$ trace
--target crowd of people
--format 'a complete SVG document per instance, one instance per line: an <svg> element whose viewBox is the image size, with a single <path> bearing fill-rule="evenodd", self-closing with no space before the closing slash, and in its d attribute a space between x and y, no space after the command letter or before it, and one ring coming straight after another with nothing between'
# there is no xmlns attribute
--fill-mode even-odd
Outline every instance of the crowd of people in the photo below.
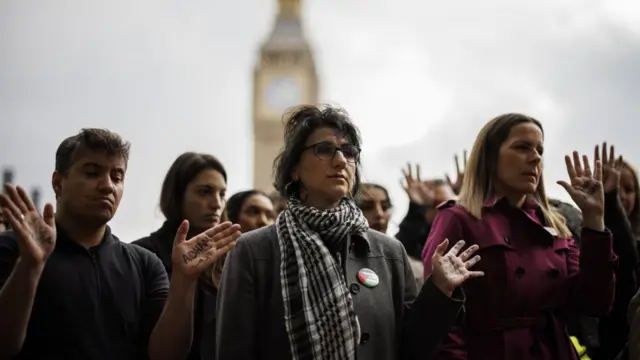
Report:
<svg viewBox="0 0 640 360"><path fill-rule="evenodd" d="M274 193L251 189L227 196L228 177L224 166L214 155L186 152L174 160L163 181L159 204L166 222L144 239L121 241L108 225L118 208L126 179L130 144L107 129L84 129L62 141L56 152L52 180L56 201L39 210L22 187L6 183L0 201L0 359L51 359L388 360L432 359L453 360L640 360L640 294L639 290L640 192L636 170L607 143L595 147L593 158L576 152L566 155L567 178L558 181L578 207L547 197L543 177L544 131L540 121L522 114L503 114L489 121L479 133L469 154L456 159L456 179L423 179L419 166L406 165L403 186L411 204L394 237L386 235L394 206L385 186L361 182L361 135L345 110L328 106L303 105L285 113L284 144L273 165Z"/></svg>

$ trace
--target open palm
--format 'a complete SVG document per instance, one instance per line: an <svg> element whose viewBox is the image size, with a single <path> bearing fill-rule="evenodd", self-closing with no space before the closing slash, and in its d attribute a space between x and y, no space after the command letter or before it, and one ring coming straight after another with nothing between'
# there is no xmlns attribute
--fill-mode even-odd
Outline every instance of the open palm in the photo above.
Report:
<svg viewBox="0 0 640 360"><path fill-rule="evenodd" d="M468 270L480 261L480 255L471 256L480 248L476 245L471 246L461 254L459 254L466 242L460 239L445 255L445 252L449 245L449 240L445 239L437 248L432 258L432 275L434 283L442 290L447 293L451 293L469 279L483 276L484 272Z"/></svg>
<svg viewBox="0 0 640 360"><path fill-rule="evenodd" d="M565 161L570 182L562 181L557 182L564 187L578 207L582 210L583 214L603 215L604 211L604 190L602 180L602 165L600 161L595 161L594 169L592 172L588 157L584 154L581 161L578 152L573 151L573 160L569 155L565 156Z"/></svg>
<svg viewBox="0 0 640 360"><path fill-rule="evenodd" d="M607 144L606 142L602 144L602 151L600 156L599 146L596 145L594 153L594 162L601 161L602 167L602 180L604 191L606 193L619 189L619 187L623 162L622 155L616 158L615 153L615 148L612 144L607 151Z"/></svg>
<svg viewBox="0 0 640 360"><path fill-rule="evenodd" d="M229 222L225 222L215 226L204 232L188 240L185 239L189 229L189 222L185 220L178 229L174 242L172 257L174 272L176 271L185 276L191 278L195 278L203 271L207 269L218 259L227 253L235 244L236 239L240 236L240 226L236 224L233 225Z"/></svg>
<svg viewBox="0 0 640 360"><path fill-rule="evenodd" d="M0 195L4 216L8 221L18 238L18 243L21 259L28 262L38 265L43 264L54 250L56 239L56 232L53 206L47 203L41 216L24 189L20 187L16 188L7 184L5 187L7 194Z"/></svg>

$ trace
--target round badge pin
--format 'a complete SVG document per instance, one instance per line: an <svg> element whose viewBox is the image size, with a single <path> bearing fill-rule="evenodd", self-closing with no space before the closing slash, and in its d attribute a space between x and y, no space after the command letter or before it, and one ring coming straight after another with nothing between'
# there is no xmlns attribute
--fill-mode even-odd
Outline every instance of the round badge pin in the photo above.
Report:
<svg viewBox="0 0 640 360"><path fill-rule="evenodd" d="M367 268L364 268L359 271L357 275L358 281L368 288L372 288L377 286L379 283L379 278L377 274L372 270Z"/></svg>

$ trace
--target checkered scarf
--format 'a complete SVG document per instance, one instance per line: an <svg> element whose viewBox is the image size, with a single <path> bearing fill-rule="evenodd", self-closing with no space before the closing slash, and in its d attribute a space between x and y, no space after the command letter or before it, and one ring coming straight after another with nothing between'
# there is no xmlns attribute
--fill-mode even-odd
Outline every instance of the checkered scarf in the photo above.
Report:
<svg viewBox="0 0 640 360"><path fill-rule="evenodd" d="M336 209L325 210L304 206L296 199L291 199L285 209L277 218L277 228L281 258L280 270L285 320L293 360L355 360L355 347L360 338L360 327L340 264L341 259L335 260L328 248L338 248L348 235L363 234L368 228L368 224L362 213L352 200L344 198Z"/></svg>

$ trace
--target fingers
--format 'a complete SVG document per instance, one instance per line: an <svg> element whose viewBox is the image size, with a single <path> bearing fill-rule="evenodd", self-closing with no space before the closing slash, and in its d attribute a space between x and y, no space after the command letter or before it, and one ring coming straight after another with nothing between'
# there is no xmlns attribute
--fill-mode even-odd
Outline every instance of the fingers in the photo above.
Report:
<svg viewBox="0 0 640 360"><path fill-rule="evenodd" d="M621 154L616 161L614 167L618 170L622 170L624 162L623 156Z"/></svg>
<svg viewBox="0 0 640 360"><path fill-rule="evenodd" d="M443 256L445 252L449 245L449 241L450 240L446 239L444 241L437 246L433 256L432 258L435 258Z"/></svg>
<svg viewBox="0 0 640 360"><path fill-rule="evenodd" d="M25 190L25 189L19 186L16 189L19 196L23 203L26 207L26 212L37 211L36 207Z"/></svg>
<svg viewBox="0 0 640 360"><path fill-rule="evenodd" d="M575 195L576 191L570 184L566 182L561 180L556 182L565 189L569 195L573 197Z"/></svg>
<svg viewBox="0 0 640 360"><path fill-rule="evenodd" d="M454 158L456 169L456 171L458 175L462 173L461 172L459 161L459 158L457 154L453 156L455 157Z"/></svg>
<svg viewBox="0 0 640 360"><path fill-rule="evenodd" d="M25 214L29 211L27 206L24 202L21 195L20 194L18 189L22 190L22 194L25 191L19 187L17 189L9 184L5 184L5 188L8 195L11 200L16 206L19 210L21 214Z"/></svg>
<svg viewBox="0 0 640 360"><path fill-rule="evenodd" d="M43 218L46 224L52 227L55 227L55 214L53 205L49 203L46 203L43 212Z"/></svg>
<svg viewBox="0 0 640 360"><path fill-rule="evenodd" d="M221 252L218 256L218 257L222 255L232 248L235 244L238 238L240 237L241 233L238 229L236 231L232 233L228 236L221 239L215 243L215 245L214 249L217 249L218 252L222 251Z"/></svg>
<svg viewBox="0 0 640 360"><path fill-rule="evenodd" d="M183 220L176 233L176 235L174 239L174 246L185 241L186 241L186 237L189 229L189 224L188 220Z"/></svg>
<svg viewBox="0 0 640 360"><path fill-rule="evenodd" d="M23 221L21 214L17 216L10 208L3 204L2 210L4 215L5 221L10 224L11 228L17 232L22 235L25 231ZM5 195L0 195L1 197ZM4 198L3 201L4 204Z"/></svg>
<svg viewBox="0 0 640 360"><path fill-rule="evenodd" d="M600 149L599 145L596 145L594 151L594 162L600 160Z"/></svg>
<svg viewBox="0 0 640 360"><path fill-rule="evenodd" d="M477 264L481 259L480 255L476 255L471 259L470 260L465 262L465 266L468 270L469 269Z"/></svg>
<svg viewBox="0 0 640 360"><path fill-rule="evenodd" d="M445 180L450 187L453 185L453 184L449 175L447 174L445 174Z"/></svg>
<svg viewBox="0 0 640 360"><path fill-rule="evenodd" d="M577 175L570 156L566 155L565 158L565 162L568 174L570 179L573 179L577 177Z"/></svg>
<svg viewBox="0 0 640 360"><path fill-rule="evenodd" d="M608 160L607 145L607 143L605 142L603 142L602 147L602 158L598 160L604 161L603 162L606 164Z"/></svg>
<svg viewBox="0 0 640 360"><path fill-rule="evenodd" d="M0 194L0 202L2 205L5 216L13 218L16 223L22 223L23 219L23 214L21 210L16 205L10 197L4 194ZM13 227L13 222L12 225Z"/></svg>
<svg viewBox="0 0 640 360"><path fill-rule="evenodd" d="M583 176L583 172L582 165L581 165L579 153L576 151L574 151L573 154L573 165L575 172L577 176Z"/></svg>
<svg viewBox="0 0 640 360"><path fill-rule="evenodd" d="M449 250L448 254L450 254L454 256L458 256L459 253L464 246L465 245L465 241L464 240L460 240Z"/></svg>
<svg viewBox="0 0 640 360"><path fill-rule="evenodd" d="M473 254L479 249L479 246L475 244L466 249L460 256L459 256L462 261L465 262L469 259L470 259Z"/></svg>
<svg viewBox="0 0 640 360"><path fill-rule="evenodd" d="M416 177L417 181L421 182L421 175L420 171L421 169L419 164L417 164L416 167Z"/></svg>
<svg viewBox="0 0 640 360"><path fill-rule="evenodd" d="M610 146L610 151L608 161L607 163L612 164L614 164L615 160L615 149L613 145Z"/></svg>
<svg viewBox="0 0 640 360"><path fill-rule="evenodd" d="M603 175L602 162L600 161L596 161L595 166L595 171L593 176L596 181L598 182L602 182Z"/></svg>
<svg viewBox="0 0 640 360"><path fill-rule="evenodd" d="M217 225L198 235L193 239L204 238L211 238L214 242L231 235L234 232L240 229L240 226L237 224L233 224L227 221Z"/></svg>
<svg viewBox="0 0 640 360"><path fill-rule="evenodd" d="M485 273L481 271L472 271L467 273L467 280L469 279L481 277L485 275Z"/></svg>
<svg viewBox="0 0 640 360"><path fill-rule="evenodd" d="M588 157L585 155L583 155L582 158L584 165L584 176L591 177L592 177L592 173Z"/></svg>
<svg viewBox="0 0 640 360"><path fill-rule="evenodd" d="M468 153L466 149L464 150L463 151L463 168L462 172L464 172L464 169L465 171L467 167Z"/></svg>

